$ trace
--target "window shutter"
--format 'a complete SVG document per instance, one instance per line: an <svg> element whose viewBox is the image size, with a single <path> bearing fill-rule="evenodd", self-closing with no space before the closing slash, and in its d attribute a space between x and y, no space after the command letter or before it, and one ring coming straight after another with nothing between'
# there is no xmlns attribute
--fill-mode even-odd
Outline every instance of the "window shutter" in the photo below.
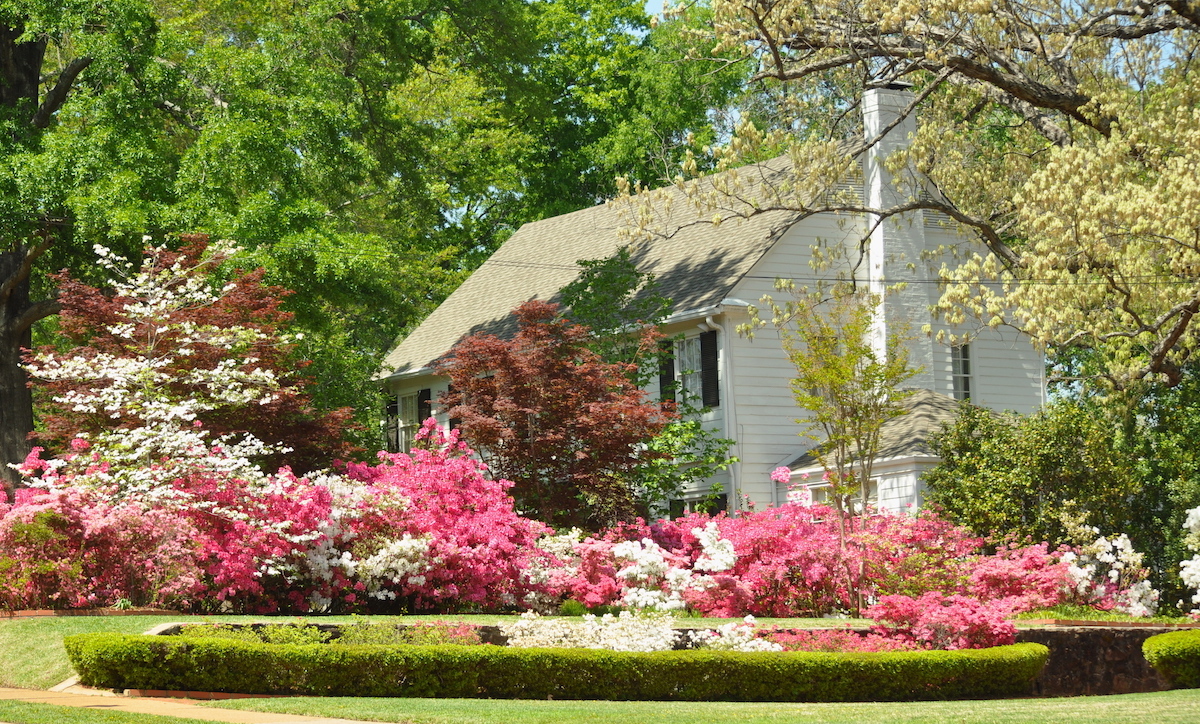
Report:
<svg viewBox="0 0 1200 724"><path fill-rule="evenodd" d="M420 390L417 394L417 422L418 426L423 425L426 420L432 416L432 392L430 388Z"/></svg>
<svg viewBox="0 0 1200 724"><path fill-rule="evenodd" d="M457 429L461 424L461 418L451 417L449 419L448 426L450 430ZM444 402L445 398L455 393L455 387L451 384L449 384L444 397L442 397L443 402L443 406L445 406ZM445 410L448 414L451 408L446 407Z"/></svg>
<svg viewBox="0 0 1200 724"><path fill-rule="evenodd" d="M398 399L395 395L391 395L388 399L384 406L384 416L385 438L386 447L388 452L399 452L399 421L398 417L399 411Z"/></svg>
<svg viewBox="0 0 1200 724"><path fill-rule="evenodd" d="M676 400L675 387L675 364L674 343L670 341L665 341L660 344L661 353L660 358L659 376L660 400L664 402Z"/></svg>
<svg viewBox="0 0 1200 724"><path fill-rule="evenodd" d="M708 331L700 334L701 358L701 374L702 402L704 406L714 408L720 406L720 392L719 388L717 331Z"/></svg>

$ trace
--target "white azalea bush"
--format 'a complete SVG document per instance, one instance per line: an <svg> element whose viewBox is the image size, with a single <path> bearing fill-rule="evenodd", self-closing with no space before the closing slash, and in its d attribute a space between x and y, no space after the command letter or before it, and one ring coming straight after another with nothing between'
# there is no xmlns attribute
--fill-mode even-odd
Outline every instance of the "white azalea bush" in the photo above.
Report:
<svg viewBox="0 0 1200 724"><path fill-rule="evenodd" d="M1157 611L1160 595L1148 580L1149 572L1143 565L1144 555L1134 549L1127 535L1123 533L1111 539L1100 534L1099 528L1083 527L1073 532L1085 534L1089 532L1097 536L1093 542L1079 548L1079 552L1064 552L1061 559L1068 566L1067 570L1073 586L1072 593L1083 601L1138 617L1152 617Z"/></svg>
<svg viewBox="0 0 1200 724"><path fill-rule="evenodd" d="M1194 608L1189 612L1195 617L1200 617L1200 506L1188 511L1184 527L1188 532L1185 542L1188 548L1196 554L1190 559L1180 562L1180 575L1185 585L1197 591L1191 598L1191 603L1198 604L1198 608Z"/></svg>
<svg viewBox="0 0 1200 724"><path fill-rule="evenodd" d="M525 648L581 648L644 652L673 650L679 644L699 648L735 651L782 651L783 646L757 637L754 618L748 615L743 622L726 624L713 631L680 631L674 628L675 617L668 611L621 611L618 615L606 614L599 617L589 614L579 619L542 617L535 612L527 612L515 621L500 622L499 627L511 646Z"/></svg>

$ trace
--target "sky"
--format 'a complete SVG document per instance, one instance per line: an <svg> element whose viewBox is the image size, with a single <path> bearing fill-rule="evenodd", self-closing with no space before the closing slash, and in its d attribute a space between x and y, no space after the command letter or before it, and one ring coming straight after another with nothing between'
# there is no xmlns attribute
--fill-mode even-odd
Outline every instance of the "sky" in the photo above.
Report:
<svg viewBox="0 0 1200 724"><path fill-rule="evenodd" d="M646 0L645 5L646 12L650 15L657 15L661 13L663 5L663 0Z"/></svg>

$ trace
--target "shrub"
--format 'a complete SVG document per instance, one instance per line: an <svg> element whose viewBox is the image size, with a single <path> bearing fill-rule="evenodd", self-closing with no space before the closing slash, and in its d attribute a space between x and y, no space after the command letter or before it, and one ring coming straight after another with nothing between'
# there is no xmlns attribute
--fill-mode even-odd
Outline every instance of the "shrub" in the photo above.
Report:
<svg viewBox="0 0 1200 724"><path fill-rule="evenodd" d="M969 597L958 595L946 596L936 592L929 592L916 599L906 596L885 596L865 613L880 623L873 629L889 637L918 644L930 648L951 650L955 649L984 648L1013 643L1017 628L1006 618L1013 612L1005 600L985 603Z"/></svg>
<svg viewBox="0 0 1200 724"><path fill-rule="evenodd" d="M835 652L882 652L915 650L920 648L913 643L872 633L861 635L853 631L838 629L811 631L802 630L764 631L764 637L770 641L781 645L785 651Z"/></svg>
<svg viewBox="0 0 1200 724"><path fill-rule="evenodd" d="M331 642L338 645L437 645L441 644L472 645L482 644L477 625L439 621L432 622L420 622L410 626L399 626L387 624L355 624L341 627L339 636Z"/></svg>
<svg viewBox="0 0 1200 724"><path fill-rule="evenodd" d="M1200 688L1200 630L1187 630L1161 634L1149 637L1143 642L1143 652L1148 662L1176 688Z"/></svg>
<svg viewBox="0 0 1200 724"><path fill-rule="evenodd" d="M978 651L929 651L865 654L703 651L619 652L590 650L528 649L488 646L285 646L226 640L82 633L65 639L67 653L85 685L100 687L346 696L482 697L493 698L730 701L828 701L942 699L1023 694L1048 657L1048 649L1038 644L1021 644Z"/></svg>

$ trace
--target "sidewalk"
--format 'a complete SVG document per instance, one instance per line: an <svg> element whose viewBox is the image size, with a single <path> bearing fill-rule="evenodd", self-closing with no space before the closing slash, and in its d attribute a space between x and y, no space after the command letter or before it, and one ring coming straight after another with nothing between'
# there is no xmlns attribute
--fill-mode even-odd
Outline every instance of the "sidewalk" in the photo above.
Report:
<svg viewBox="0 0 1200 724"><path fill-rule="evenodd" d="M338 719L259 712L220 709L202 706L184 700L160 698L126 697L98 690L87 690L80 687L72 687L67 691L50 691L4 688L0 687L0 699L104 710L198 719L219 722L229 722L241 724L287 724L302 722L333 724L370 724L356 720Z"/></svg>

